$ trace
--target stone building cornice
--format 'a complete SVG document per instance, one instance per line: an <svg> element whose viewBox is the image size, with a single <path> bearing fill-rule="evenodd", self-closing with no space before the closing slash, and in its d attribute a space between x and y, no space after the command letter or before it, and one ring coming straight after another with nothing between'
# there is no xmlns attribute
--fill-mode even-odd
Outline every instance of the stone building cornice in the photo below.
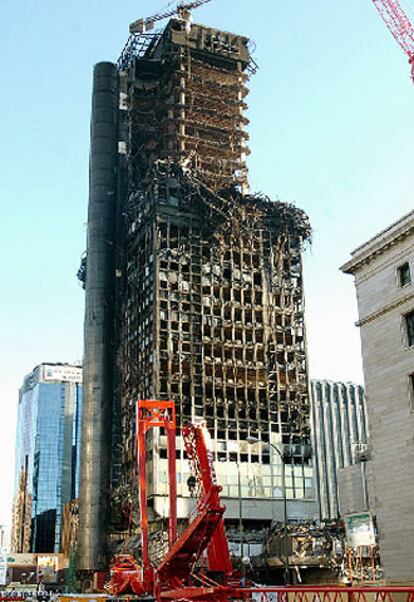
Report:
<svg viewBox="0 0 414 602"><path fill-rule="evenodd" d="M358 271L365 265L369 264L374 258L382 254L388 249L401 241L414 232L414 211L412 211L362 245L358 247L351 253L352 257L349 261L342 265L340 269L345 273L354 274Z"/></svg>
<svg viewBox="0 0 414 602"><path fill-rule="evenodd" d="M400 306L414 299L414 293L412 292L407 295L366 316L355 323L356 327L360 327L366 324L375 320L383 315Z"/></svg>

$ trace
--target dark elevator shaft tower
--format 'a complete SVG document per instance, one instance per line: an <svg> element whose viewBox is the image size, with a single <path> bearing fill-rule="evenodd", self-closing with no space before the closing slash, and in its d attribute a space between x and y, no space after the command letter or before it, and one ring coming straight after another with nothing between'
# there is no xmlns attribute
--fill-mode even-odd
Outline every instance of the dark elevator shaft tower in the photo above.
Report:
<svg viewBox="0 0 414 602"><path fill-rule="evenodd" d="M118 141L117 113L118 109L118 71L113 63L98 63L94 70L92 104L89 194L88 216L85 318L84 323L84 405L82 423L80 488L79 569L97 570L105 560L105 537L108 521L108 503L110 427L113 391L112 379L113 365L113 347L111 343L113 329L115 216L117 181Z"/></svg>
<svg viewBox="0 0 414 602"><path fill-rule="evenodd" d="M256 497L261 508L252 519L271 520L269 500L277 496L278 463L264 448L253 452L245 441L249 433L271 443L309 443L309 413L303 302L301 251L311 232L307 216L298 208L248 193L246 158L248 154L245 110L250 64L247 38L173 19L162 33L130 39L117 69L108 63L96 65L93 97L90 199L86 280L85 354L85 380L84 467L80 505L80 569L99 569L106 538L132 546L139 529L132 512L136 503L134 441L135 401L140 398L174 399L179 423L204 419L212 435L214 456L228 463L229 473L239 461L242 472L257 475L242 484L243 495ZM161 433L150 442L146 466L153 523L165 514L165 443ZM312 516L314 509L307 464L292 462L289 475L292 512L299 518ZM189 495L180 483L186 483L187 471L178 439L179 516L186 517ZM230 482L223 487L229 498L227 517L232 520L233 487ZM280 498L274 507L281 512Z"/></svg>

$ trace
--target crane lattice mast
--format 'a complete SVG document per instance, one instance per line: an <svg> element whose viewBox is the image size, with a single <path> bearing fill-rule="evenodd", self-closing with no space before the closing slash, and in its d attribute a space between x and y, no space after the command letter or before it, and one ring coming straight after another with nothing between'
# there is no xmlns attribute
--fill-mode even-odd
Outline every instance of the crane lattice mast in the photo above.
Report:
<svg viewBox="0 0 414 602"><path fill-rule="evenodd" d="M400 4L399 0L372 0L375 6L384 22L395 39L405 53L409 58L409 62L411 65L411 72L413 80L414 78L414 28L408 16Z"/></svg>

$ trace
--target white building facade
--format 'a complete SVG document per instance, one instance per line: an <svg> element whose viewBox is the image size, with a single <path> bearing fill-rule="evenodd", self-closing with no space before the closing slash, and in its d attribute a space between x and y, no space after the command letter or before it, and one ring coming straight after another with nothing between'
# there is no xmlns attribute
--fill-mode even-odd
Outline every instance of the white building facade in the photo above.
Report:
<svg viewBox="0 0 414 602"><path fill-rule="evenodd" d="M370 472L370 505L377 516L381 559L386 580L390 582L403 582L413 579L414 571L414 333L414 210L354 251L351 259L341 268L343 272L354 275L358 302L359 320L357 324L360 328L367 408L370 431L369 441L372 462Z"/></svg>

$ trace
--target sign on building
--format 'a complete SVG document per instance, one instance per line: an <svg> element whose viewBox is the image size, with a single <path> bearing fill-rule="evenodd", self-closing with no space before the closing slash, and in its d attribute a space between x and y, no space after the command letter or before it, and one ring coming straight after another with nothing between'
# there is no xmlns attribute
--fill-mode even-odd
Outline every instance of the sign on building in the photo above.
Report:
<svg viewBox="0 0 414 602"><path fill-rule="evenodd" d="M43 381L60 381L78 383L82 383L82 368L74 366L68 365L41 365L42 373L41 377Z"/></svg>
<svg viewBox="0 0 414 602"><path fill-rule="evenodd" d="M375 531L372 516L368 511L363 513L348 514L344 518L347 544L349 547L368 546L372 546L376 545Z"/></svg>
<svg viewBox="0 0 414 602"><path fill-rule="evenodd" d="M37 561L37 578L45 583L54 583L57 581L58 563L58 559L56 555L52 556L38 556Z"/></svg>

